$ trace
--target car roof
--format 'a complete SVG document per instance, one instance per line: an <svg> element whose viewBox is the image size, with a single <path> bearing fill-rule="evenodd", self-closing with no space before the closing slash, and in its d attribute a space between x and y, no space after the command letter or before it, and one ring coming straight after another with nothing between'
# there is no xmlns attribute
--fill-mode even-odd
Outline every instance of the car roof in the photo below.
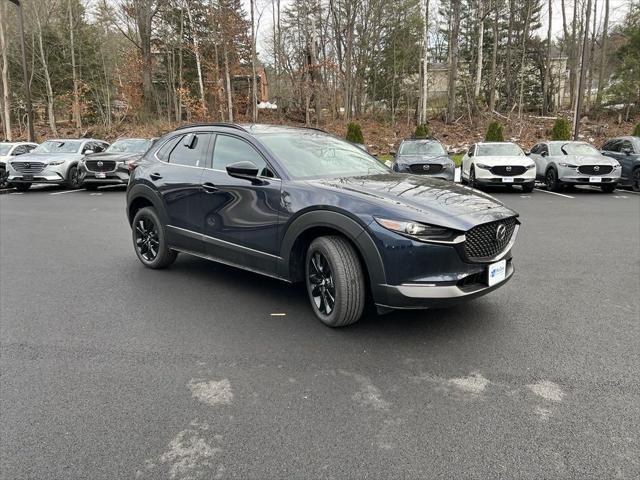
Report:
<svg viewBox="0 0 640 480"><path fill-rule="evenodd" d="M581 144L586 144L591 145L589 142L576 140L552 140L548 141L544 141L540 143L556 144L560 144L563 145L572 143Z"/></svg>
<svg viewBox="0 0 640 480"><path fill-rule="evenodd" d="M484 145L501 144L509 144L518 145L517 143L508 141L503 141L501 142L476 142L476 145Z"/></svg>
<svg viewBox="0 0 640 480"><path fill-rule="evenodd" d="M251 134L259 134L282 133L293 132L313 134L314 133L320 133L328 135L332 135L332 134L321 129L312 127L305 127L265 124L240 124L217 122L212 123L198 123L185 125L178 127L175 131L204 129L209 128L215 129L220 128L238 130Z"/></svg>
<svg viewBox="0 0 640 480"><path fill-rule="evenodd" d="M8 142L2 141L4 142L0 142L0 145L8 145L12 146L23 145L39 145L35 142L21 142L23 141L15 142Z"/></svg>

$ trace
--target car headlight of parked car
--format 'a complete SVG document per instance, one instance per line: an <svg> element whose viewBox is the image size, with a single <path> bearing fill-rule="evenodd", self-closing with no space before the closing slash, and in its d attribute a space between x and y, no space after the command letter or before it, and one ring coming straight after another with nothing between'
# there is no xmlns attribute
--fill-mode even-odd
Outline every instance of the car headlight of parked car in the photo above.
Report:
<svg viewBox="0 0 640 480"><path fill-rule="evenodd" d="M559 166L567 168L577 168L577 165L572 164L564 162L559 162Z"/></svg>
<svg viewBox="0 0 640 480"><path fill-rule="evenodd" d="M493 167L488 165L480 163L476 163L475 166L482 169L486 169L488 170Z"/></svg>
<svg viewBox="0 0 640 480"><path fill-rule="evenodd" d="M536 167L536 165L534 162L533 164L527 165L525 168L528 170L532 169Z"/></svg>
<svg viewBox="0 0 640 480"><path fill-rule="evenodd" d="M53 161L49 162L48 166L58 166L63 164L64 162L65 164L65 160L56 160L58 161Z"/></svg>
<svg viewBox="0 0 640 480"><path fill-rule="evenodd" d="M621 167L622 166L618 163L612 166L614 170L616 169L620 169Z"/></svg>
<svg viewBox="0 0 640 480"><path fill-rule="evenodd" d="M385 228L420 241L439 243L458 243L464 241L464 234L459 231L447 228L415 222L385 219L375 217L376 222Z"/></svg>

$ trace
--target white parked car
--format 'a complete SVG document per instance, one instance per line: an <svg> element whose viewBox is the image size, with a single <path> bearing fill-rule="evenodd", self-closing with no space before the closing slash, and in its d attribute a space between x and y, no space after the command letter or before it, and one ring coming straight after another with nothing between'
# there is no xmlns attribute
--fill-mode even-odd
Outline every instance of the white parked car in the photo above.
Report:
<svg viewBox="0 0 640 480"><path fill-rule="evenodd" d="M31 142L4 142L0 144L0 188L6 187L8 183L7 180L8 175L7 170L6 163L13 157L29 153L39 145Z"/></svg>
<svg viewBox="0 0 640 480"><path fill-rule="evenodd" d="M42 143L30 153L7 163L8 179L19 191L27 191L33 183L43 183L64 185L71 188L77 188L80 184L78 173L78 163L85 155L104 151L109 145L106 141L94 139L51 139Z"/></svg>
<svg viewBox="0 0 640 480"><path fill-rule="evenodd" d="M472 145L462 159L461 179L462 183L467 184L474 188L485 186L510 186L519 185L525 193L533 190L536 178L536 165L517 144L509 142L480 142Z"/></svg>

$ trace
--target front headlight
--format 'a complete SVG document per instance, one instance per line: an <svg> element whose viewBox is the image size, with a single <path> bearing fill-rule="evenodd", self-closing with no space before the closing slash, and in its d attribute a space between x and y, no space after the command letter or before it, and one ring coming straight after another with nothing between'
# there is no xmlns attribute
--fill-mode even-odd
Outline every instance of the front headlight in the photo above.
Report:
<svg viewBox="0 0 640 480"><path fill-rule="evenodd" d="M387 229L421 241L437 243L458 243L463 242L465 238L463 233L459 231L447 228L415 222L411 222L385 219L376 217L376 222Z"/></svg>
<svg viewBox="0 0 640 480"><path fill-rule="evenodd" d="M622 166L618 163L614 165L613 166L614 171L616 169L620 169L621 167Z"/></svg>
<svg viewBox="0 0 640 480"><path fill-rule="evenodd" d="M482 169L486 169L488 170L492 167L488 165L480 163L475 163L475 166Z"/></svg>
<svg viewBox="0 0 640 480"><path fill-rule="evenodd" d="M528 170L532 169L536 167L535 163L528 165L524 168L526 168Z"/></svg>
<svg viewBox="0 0 640 480"><path fill-rule="evenodd" d="M58 160L56 161L52 161L48 163L48 166L58 166L63 164L64 162L65 164L65 160Z"/></svg>
<svg viewBox="0 0 640 480"><path fill-rule="evenodd" d="M577 165L572 164L564 162L559 162L559 166L567 168L577 168Z"/></svg>

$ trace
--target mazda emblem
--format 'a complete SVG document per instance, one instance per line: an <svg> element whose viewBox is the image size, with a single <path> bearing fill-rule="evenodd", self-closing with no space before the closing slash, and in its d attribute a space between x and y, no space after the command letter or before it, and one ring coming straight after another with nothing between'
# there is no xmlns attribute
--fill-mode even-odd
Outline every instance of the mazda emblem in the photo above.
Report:
<svg viewBox="0 0 640 480"><path fill-rule="evenodd" d="M102 167L103 166L103 162L102 161L98 161L97 164L98 167Z"/></svg>
<svg viewBox="0 0 640 480"><path fill-rule="evenodd" d="M600 167L596 165L595 167L594 165L594 171L599 171Z"/></svg>
<svg viewBox="0 0 640 480"><path fill-rule="evenodd" d="M29 163L25 163L24 166L24 168L28 169L31 168L31 164Z"/></svg>
<svg viewBox="0 0 640 480"><path fill-rule="evenodd" d="M426 164L424 165L423 166L423 170L429 171L428 170L430 169L430 165Z"/></svg>
<svg viewBox="0 0 640 480"><path fill-rule="evenodd" d="M510 172L512 169L512 167L511 166L507 166L506 169L506 171Z"/></svg>
<svg viewBox="0 0 640 480"><path fill-rule="evenodd" d="M506 237L507 230L505 225L503 224L499 224L496 229L496 240L500 242L504 240Z"/></svg>

